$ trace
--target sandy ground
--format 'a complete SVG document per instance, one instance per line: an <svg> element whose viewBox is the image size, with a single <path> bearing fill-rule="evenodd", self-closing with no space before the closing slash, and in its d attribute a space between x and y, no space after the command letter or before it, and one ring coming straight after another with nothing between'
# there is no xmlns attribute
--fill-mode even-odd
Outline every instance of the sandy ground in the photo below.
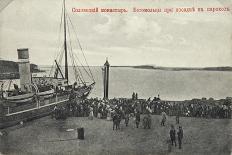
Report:
<svg viewBox="0 0 232 155"><path fill-rule="evenodd" d="M0 154L61 154L90 155L88 154L103 155L110 154L114 155L118 154L127 155L165 155L167 154L172 155L176 154L189 155L196 155L200 154L205 155L230 155L232 150L232 120L207 119L191 118L180 118L181 124L184 130L183 149L179 150L178 147L172 147L170 153L168 150L168 146L167 141L169 137L170 124L175 124L175 117L169 117L165 127L160 127L160 116L152 116L152 129L135 128L135 125L131 119L128 126L126 128L123 120L121 127L122 129L118 131L112 130L112 122L95 118L92 121L87 118L76 118L78 117L69 118L65 121L55 120L48 117L43 118L27 123L22 126L18 126L7 129L8 135L0 136ZM76 140L77 132L74 130L66 131L69 129L75 129L83 126L85 130L85 140Z"/></svg>

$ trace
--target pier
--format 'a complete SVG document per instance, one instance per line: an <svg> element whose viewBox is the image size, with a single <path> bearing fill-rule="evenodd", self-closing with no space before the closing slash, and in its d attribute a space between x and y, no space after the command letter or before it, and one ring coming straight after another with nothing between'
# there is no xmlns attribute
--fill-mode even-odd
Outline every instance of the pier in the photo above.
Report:
<svg viewBox="0 0 232 155"><path fill-rule="evenodd" d="M37 120L13 127L7 129L8 135L4 136L0 136L0 153L5 154L68 154L84 155L91 154L101 154L105 155L110 154L118 154L122 155L133 154L142 154L146 155L153 154L168 154L168 142L167 144L169 129L171 124L175 124L175 116L168 116L167 123L165 127L160 126L160 115L152 115L152 122L151 129L143 129L141 124L138 129L134 126L133 118L130 118L128 127L125 126L124 121L121 122L121 129L116 131L112 129L112 121L108 121L105 119L99 119L95 117L92 121L86 117L70 117L65 120L59 120L51 119L51 117L45 117ZM178 148L172 147L171 154L179 154L183 155L188 154L197 154L202 155L206 154L217 155L228 155L230 152L230 146L226 144L231 143L228 137L231 133L230 127L231 123L231 120L225 119L205 119L189 117L182 117L179 119L184 130L183 149L179 150ZM82 126L85 130L85 140L78 140L76 130L76 129Z"/></svg>

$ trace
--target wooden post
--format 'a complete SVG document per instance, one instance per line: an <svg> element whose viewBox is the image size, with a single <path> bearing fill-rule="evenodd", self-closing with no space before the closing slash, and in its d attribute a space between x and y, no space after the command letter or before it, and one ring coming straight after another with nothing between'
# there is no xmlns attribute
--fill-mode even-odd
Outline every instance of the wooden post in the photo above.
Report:
<svg viewBox="0 0 232 155"><path fill-rule="evenodd" d="M106 60L106 61L104 65L103 72L104 72L103 77L104 92L104 98L102 99L108 99L109 87L109 69L110 65L107 59Z"/></svg>

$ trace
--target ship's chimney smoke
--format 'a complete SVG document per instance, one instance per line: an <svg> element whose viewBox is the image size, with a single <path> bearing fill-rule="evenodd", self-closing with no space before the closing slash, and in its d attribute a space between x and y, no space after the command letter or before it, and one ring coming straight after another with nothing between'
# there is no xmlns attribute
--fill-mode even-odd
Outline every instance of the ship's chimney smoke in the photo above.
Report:
<svg viewBox="0 0 232 155"><path fill-rule="evenodd" d="M29 53L28 48L20 48L22 49L17 49L18 53L18 60L19 60L18 64L19 68L20 82L20 86L22 91L31 91L30 87L29 87L31 84L31 75L30 68L29 57Z"/></svg>

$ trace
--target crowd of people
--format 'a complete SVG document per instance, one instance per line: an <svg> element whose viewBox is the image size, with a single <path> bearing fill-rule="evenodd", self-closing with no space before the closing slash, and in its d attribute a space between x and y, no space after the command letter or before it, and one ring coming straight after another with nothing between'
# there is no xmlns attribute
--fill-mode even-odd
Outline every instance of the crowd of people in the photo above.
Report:
<svg viewBox="0 0 232 155"><path fill-rule="evenodd" d="M105 119L108 117L113 117L112 113L119 110L126 114L135 114L135 110L141 114L145 114L148 113L152 114L161 115L163 111L169 116L188 117L192 117L215 118L231 118L232 106L232 99L228 98L219 100L215 100L211 98L207 100L206 98L181 101L164 101L160 99L159 95L151 100L150 98L146 100L144 99L138 99L138 94L134 92L131 99L125 98L116 98L108 100L104 100L96 98L93 98L77 101L70 95L69 102L65 108L68 116L84 117L88 117L91 111L93 116L99 118Z"/></svg>
<svg viewBox="0 0 232 155"><path fill-rule="evenodd" d="M232 104L232 99L228 98L220 100L213 100L212 98L208 100L204 98L202 99L195 99L187 101L181 101L177 102L173 101L162 101L156 98L152 99L154 100L147 99L149 100L143 102L142 105L142 111L148 109L152 112L151 113L160 115L163 112L170 116L194 117L213 118L231 118Z"/></svg>

